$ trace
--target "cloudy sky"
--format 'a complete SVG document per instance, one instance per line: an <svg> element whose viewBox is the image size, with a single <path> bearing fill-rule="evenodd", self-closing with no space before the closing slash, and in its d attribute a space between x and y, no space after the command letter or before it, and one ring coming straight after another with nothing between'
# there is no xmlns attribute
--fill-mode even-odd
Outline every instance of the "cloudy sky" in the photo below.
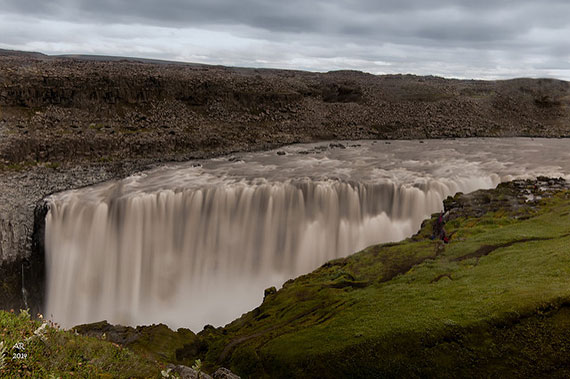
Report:
<svg viewBox="0 0 570 379"><path fill-rule="evenodd" d="M465 78L554 77L570 80L570 0L336 0L323 1L297 0L0 0L0 48L37 51L49 54L96 54L130 56L237 66L290 68L323 71L342 69L354 69L375 73L413 73Z"/></svg>

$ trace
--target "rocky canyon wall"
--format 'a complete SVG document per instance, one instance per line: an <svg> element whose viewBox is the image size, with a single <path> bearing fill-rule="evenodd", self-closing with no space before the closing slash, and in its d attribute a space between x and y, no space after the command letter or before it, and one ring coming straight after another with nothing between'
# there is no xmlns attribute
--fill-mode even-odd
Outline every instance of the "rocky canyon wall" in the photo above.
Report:
<svg viewBox="0 0 570 379"><path fill-rule="evenodd" d="M565 137L570 135L570 98L568 82L549 79L520 79L505 81L474 81L400 75L379 76L351 71L320 73L279 70L249 69L124 59L56 57L0 50L0 264L1 308L19 308L29 306L21 286L26 280L25 270L32 256L35 207L39 200L52 193L125 176L167 161L180 161L250 150L261 150L292 143L334 139L411 139L486 136L526 136ZM32 283L41 277L41 271L32 270L29 276ZM42 288L27 291L40 293Z"/></svg>

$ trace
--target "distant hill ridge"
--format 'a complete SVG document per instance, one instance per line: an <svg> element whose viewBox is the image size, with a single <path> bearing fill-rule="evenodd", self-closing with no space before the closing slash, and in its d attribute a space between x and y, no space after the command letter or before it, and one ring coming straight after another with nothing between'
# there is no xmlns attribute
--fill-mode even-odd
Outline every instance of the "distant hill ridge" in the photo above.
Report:
<svg viewBox="0 0 570 379"><path fill-rule="evenodd" d="M79 159L157 157L164 159L182 159L198 151L231 151L326 139L357 139L380 138L393 139L489 136L530 136L557 137L570 135L570 95L568 82L551 79L517 79L502 81L461 80L407 75L378 76L354 71L319 73L286 70L234 68L131 58L94 56L50 57L37 53L26 53L2 50L0 58L0 103L2 128L10 137L0 143L0 159L14 163L28 160L73 161Z"/></svg>

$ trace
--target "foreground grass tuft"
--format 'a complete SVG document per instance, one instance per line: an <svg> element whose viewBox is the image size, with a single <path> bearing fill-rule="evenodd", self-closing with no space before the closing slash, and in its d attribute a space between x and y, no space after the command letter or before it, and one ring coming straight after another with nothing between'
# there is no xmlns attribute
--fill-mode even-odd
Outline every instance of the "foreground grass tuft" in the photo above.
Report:
<svg viewBox="0 0 570 379"><path fill-rule="evenodd" d="M61 330L56 325L32 319L26 311L22 311L18 314L0 311L0 377L29 377L40 378L77 377L81 378L96 377L112 378L155 377L161 377L160 372L165 366L137 355L129 350L114 344L94 338L81 336L69 331Z"/></svg>

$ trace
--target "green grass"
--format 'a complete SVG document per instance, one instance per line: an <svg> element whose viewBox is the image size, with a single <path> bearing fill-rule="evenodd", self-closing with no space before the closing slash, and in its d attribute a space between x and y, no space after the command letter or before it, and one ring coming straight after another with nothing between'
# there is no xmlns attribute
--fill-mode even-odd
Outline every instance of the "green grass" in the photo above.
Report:
<svg viewBox="0 0 570 379"><path fill-rule="evenodd" d="M502 209L479 218L458 218L447 225L447 232L455 232L449 245L427 239L431 231L431 222L416 236L401 243L371 247L350 257L330 262L311 273L289 282L279 291L266 297L262 305L224 328L199 333L210 347L203 358L211 366L224 364L245 377L334 377L338 375L356 377L429 374L432 367L436 376L445 375L447 367L471 375L476 368L490 373L499 371L532 373L526 353L540 341L545 352L555 342L570 350L570 331L546 339L547 334L564 323L570 323L569 313L565 310L570 301L570 194L565 192L542 202L539 208L524 207L511 212ZM516 355L502 344L504 324L511 333L522 328L514 342ZM537 332L523 328L524 321L537 323ZM542 357L536 360L549 362L552 356ZM453 351L443 348L453 342Z"/></svg>
<svg viewBox="0 0 570 379"><path fill-rule="evenodd" d="M30 160L25 161L9 163L0 163L0 172L19 172L26 171L34 167L43 166L49 169L57 169L61 167L61 163L57 162L53 162L47 161L49 162Z"/></svg>
<svg viewBox="0 0 570 379"><path fill-rule="evenodd" d="M27 170L37 165L36 161L27 160L29 161L16 162L4 164L5 163L0 163L0 172L5 171L14 171L18 172Z"/></svg>
<svg viewBox="0 0 570 379"><path fill-rule="evenodd" d="M3 362L0 361L0 377L5 378L27 377L42 378L72 377L87 378L95 377L110 378L136 378L161 377L160 371L164 368L164 364L148 360L122 347L99 339L75 335L73 332L61 330L57 326L46 323L45 330L43 337L33 334L42 327L42 322L38 320L32 320L26 312L17 314L0 311L0 341L4 347Z"/></svg>

